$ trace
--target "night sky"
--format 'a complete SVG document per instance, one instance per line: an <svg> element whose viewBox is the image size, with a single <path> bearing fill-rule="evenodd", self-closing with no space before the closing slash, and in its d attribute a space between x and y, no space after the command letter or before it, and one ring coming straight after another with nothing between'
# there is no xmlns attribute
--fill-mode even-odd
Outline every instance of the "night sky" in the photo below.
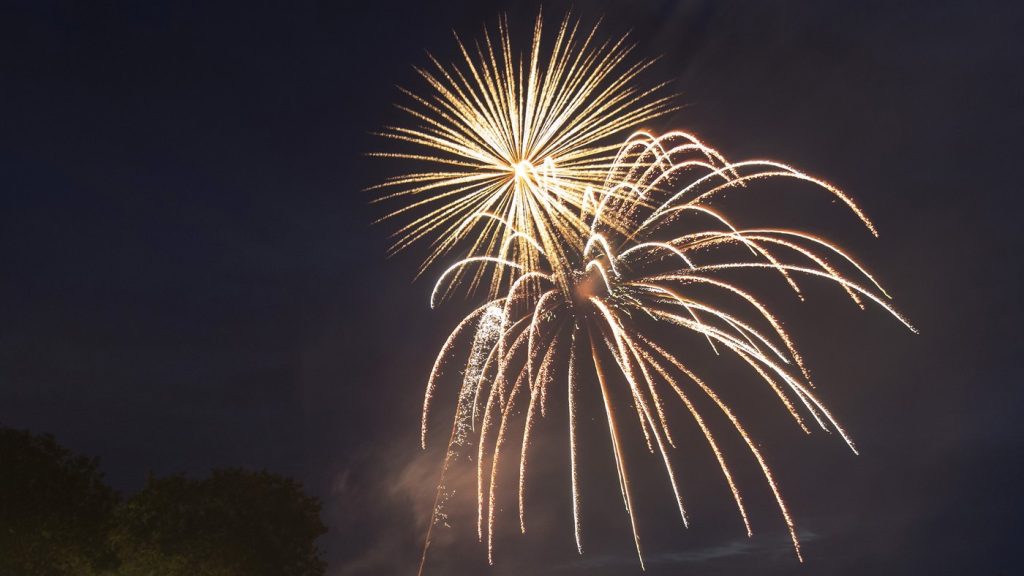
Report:
<svg viewBox="0 0 1024 576"><path fill-rule="evenodd" d="M6 2L0 21L0 424L55 434L59 442L85 455L100 456L107 479L126 494L141 487L147 472L203 474L215 466L262 468L295 477L322 500L330 533L321 540L333 575L409 574L415 568L441 453L417 449L423 386L435 353L468 304L428 309L429 280L412 281L424 247L386 259L390 225L371 225L384 211L364 189L394 172L395 166L363 154L390 146L370 133L401 120L398 85L423 89L411 66L455 57L452 29L469 38L507 12L518 40L525 43L538 4L483 1L286 3L46 2ZM697 450L682 470L693 516L690 530L680 526L658 462L635 441L640 523L652 574L1019 574L1024 450L1021 375L1021 159L1024 154L1024 10L1011 2L729 2L648 0L576 3L585 23L603 16L606 36L631 31L640 56L662 56L647 78L669 81L683 108L650 127L689 129L733 159L772 156L826 178L857 198L882 232L879 240L856 228L833 207L791 208L808 226L842 241L877 273L922 334L912 335L877 308L862 313L834 289L812 289L806 303L779 303L825 399L857 441L862 455L853 456L837 436L805 436L769 402L751 424L782 485L802 535L806 563L798 564L755 465L738 468L756 535L747 539L711 456ZM587 468L583 558L572 543L562 432L553 427L537 442L555 455L534 470L530 532L519 536L509 507L494 567L488 569L466 493L435 543L428 574L639 574L610 459ZM555 21L570 5L552 1L543 10ZM740 377L740 371L723 366L721 377Z"/></svg>

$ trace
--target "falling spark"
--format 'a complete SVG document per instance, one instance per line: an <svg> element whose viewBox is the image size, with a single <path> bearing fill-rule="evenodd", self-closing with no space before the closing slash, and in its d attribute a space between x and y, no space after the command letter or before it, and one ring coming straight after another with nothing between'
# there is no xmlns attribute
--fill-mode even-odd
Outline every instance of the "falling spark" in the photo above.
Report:
<svg viewBox="0 0 1024 576"><path fill-rule="evenodd" d="M876 228L852 199L830 184L779 162L760 160L733 163L691 135L676 131L660 136L638 131L617 148L599 186L571 207L584 225L585 234L563 234L503 218L496 235L521 234L526 245L544 245L527 260L508 253L470 255L444 271L434 289L435 297L464 279L453 271L485 259L509 278L507 291L498 293L459 324L440 352L429 381L423 415L424 441L437 379L470 325L475 325L449 447L477 442L478 532L493 563L499 472L518 403L528 402L519 457L519 528L527 530L524 512L529 439L542 393L555 377L567 380L569 462L574 532L578 552L584 552L580 515L582 489L578 461L580 394L600 392L623 503L642 568L642 547L626 463L629 449L618 433L630 418L618 408L624 401L632 404L649 449L660 455L684 525L688 526L680 479L672 463L672 438L662 396L675 394L695 423L718 464L748 536L753 534L741 493L706 414L702 414L690 396L705 396L746 445L772 492L798 559L802 560L795 524L765 457L728 403L677 354L657 340L653 329L668 325L704 338L715 355L731 355L744 363L769 386L802 431L811 432L803 420L806 414L824 430L837 432L856 454L853 440L812 390L809 374L791 336L756 293L759 285L745 286L728 273L737 270L777 274L799 298L804 279L823 279L839 287L857 305L876 304L915 333L914 327L889 303L891 298L864 266L835 243L804 231L760 226L745 228L726 216L719 201L726 189L745 194L765 193L755 185L766 178L794 182L837 199L875 236ZM443 500L438 497L431 526L443 515ZM555 238L569 248L557 251L547 247ZM537 289L522 288L531 281Z"/></svg>

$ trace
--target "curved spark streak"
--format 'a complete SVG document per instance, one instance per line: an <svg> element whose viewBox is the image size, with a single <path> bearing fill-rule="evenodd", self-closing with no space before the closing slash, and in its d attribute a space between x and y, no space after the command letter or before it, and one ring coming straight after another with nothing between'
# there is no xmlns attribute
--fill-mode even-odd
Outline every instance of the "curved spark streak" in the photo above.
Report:
<svg viewBox="0 0 1024 576"><path fill-rule="evenodd" d="M726 183L714 187L689 201L690 204L695 204L706 198L714 195L729 187L742 184L751 180L770 177L788 177L810 182L824 189L845 203L876 238L879 234L871 221L851 198L830 184L822 180L811 177L787 165L767 160L751 160L729 164L711 173L701 177L679 191L663 203L643 222L639 226L639 230L644 228L672 207L679 199L714 177L722 177L740 168L765 166L778 169L780 171L768 171L732 178L728 178Z"/></svg>
<svg viewBox="0 0 1024 576"><path fill-rule="evenodd" d="M542 361L541 368L538 373L536 381L532 381L529 404L528 406L520 453L518 497L518 504L520 527L522 533L526 533L525 512L525 494L527 457L532 431L536 417L536 406L540 398L543 385L542 380L547 377L545 369L550 363L557 348L556 344L558 336L557 331Z"/></svg>
<svg viewBox="0 0 1024 576"><path fill-rule="evenodd" d="M828 279L850 289L854 290L863 296L873 301L901 323L913 333L920 333L914 326L890 304L867 289L845 278L817 270L799 266L783 264L783 268L790 271L795 271ZM732 268L765 268L774 267L774 265L754 262L735 262L702 266L692 269L693 272L711 271ZM685 273L677 276L681 278L689 278ZM657 275L650 279L658 279Z"/></svg>
<svg viewBox="0 0 1024 576"><path fill-rule="evenodd" d="M622 460L622 452L614 415L614 410L609 395L598 353L591 335L591 351L607 419L610 437L612 442L614 458L618 475L620 487L626 511L629 519L641 569L644 570L643 557L635 517L632 510L633 508L627 473Z"/></svg>
<svg viewBox="0 0 1024 576"><path fill-rule="evenodd" d="M584 258L588 257L590 252L593 247L599 245L607 257L612 270L615 275L619 277L619 272L616 267L614 254L612 251L603 235L597 234L591 234L591 235L584 247L583 254Z"/></svg>
<svg viewBox="0 0 1024 576"><path fill-rule="evenodd" d="M598 271L608 292L612 292L612 286L609 281L607 273L603 265L599 261L595 260L590 260L584 268L584 272L588 272L592 268L596 268Z"/></svg>
<svg viewBox="0 0 1024 576"><path fill-rule="evenodd" d="M442 283L450 274L464 266L476 262L492 262L519 270L523 269L521 265L500 258L489 256L477 256L466 258L457 262L444 271L439 277L432 291L430 299L430 304L431 308L436 307L436 303L437 293Z"/></svg>
<svg viewBox="0 0 1024 576"><path fill-rule="evenodd" d="M577 415L575 398L577 393L576 378L576 342L577 326L573 327L568 366L568 409L570 456L570 469L573 512L574 535L579 555L583 553L580 518L580 502L579 479L577 459L576 423Z"/></svg>
<svg viewBox="0 0 1024 576"><path fill-rule="evenodd" d="M605 318L607 324L611 329L619 350L618 360L637 400L637 405L642 409L660 450L684 526L688 527L689 523L676 477L670 463L666 449L656 427L648 406L639 391L639 387L636 383L627 359L627 347L632 348L630 340L624 333L618 321L605 304L599 299L593 297L592 301ZM651 381L648 376L646 381ZM643 366L641 362L641 370Z"/></svg>
<svg viewBox="0 0 1024 576"><path fill-rule="evenodd" d="M465 328L480 314L494 306L495 302L488 302L464 318L450 334L440 352L436 358L428 380L427 389L424 399L421 427L421 447L425 450L430 405L436 385L444 360L448 355L457 339Z"/></svg>

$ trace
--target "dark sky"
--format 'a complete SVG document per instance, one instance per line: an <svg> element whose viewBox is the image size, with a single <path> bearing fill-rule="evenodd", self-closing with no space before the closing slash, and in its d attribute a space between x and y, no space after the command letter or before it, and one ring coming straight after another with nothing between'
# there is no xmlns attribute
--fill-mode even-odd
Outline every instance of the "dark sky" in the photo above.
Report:
<svg viewBox="0 0 1024 576"><path fill-rule="evenodd" d="M370 226L382 213L364 190L394 168L362 154L383 147L369 132L398 119L396 84L421 88L410 66L426 63L426 48L448 61L453 55L452 29L470 37L504 11L524 41L538 4L469 2L282 3L6 2L0 27L0 423L54 435L73 450L101 457L108 480L126 493L140 487L146 472L201 474L216 466L239 465L293 475L321 499L331 532L323 539L333 575L408 574L415 565L440 454L416 447L422 388L434 354L464 305L428 309L429 282L411 280L422 250L385 260L388 226ZM852 456L835 436L804 436L779 414L759 418L759 440L776 470L803 536L806 564L797 564L756 468L741 469L756 535L748 541L707 454L688 467L694 522L686 531L672 518L670 494L654 458L636 457L642 493L640 524L649 551L649 574L1018 574L1024 569L1019 550L1024 440L1020 370L1021 212L1019 167L1024 149L1024 12L1012 2L580 2L577 9L588 23L603 15L606 34L633 31L640 55L663 56L649 77L670 79L685 108L652 127L693 130L732 158L774 157L827 178L855 196L882 231L878 241L847 226L835 232L881 276L922 333L914 337L878 310L858 313L836 291L820 290L787 316L825 398L857 440L863 455ZM583 559L574 554L561 459L539 467L533 530L520 537L509 525L491 570L473 539L472 520L460 519L438 539L431 565L433 574L638 574L625 519L607 479L615 470L595 464ZM813 228L828 230L827 211L806 213ZM544 10L557 19L568 5L553 1ZM554 433L541 444L564 442Z"/></svg>

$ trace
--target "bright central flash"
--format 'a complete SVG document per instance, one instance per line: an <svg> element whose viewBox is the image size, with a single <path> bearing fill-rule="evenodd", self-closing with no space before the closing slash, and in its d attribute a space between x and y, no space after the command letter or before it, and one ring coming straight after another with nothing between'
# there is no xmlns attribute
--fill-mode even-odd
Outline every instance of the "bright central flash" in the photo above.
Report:
<svg viewBox="0 0 1024 576"><path fill-rule="evenodd" d="M518 183L522 184L528 182L530 175L534 168L532 164L528 161L524 160L514 165L513 168L515 173L515 177Z"/></svg>

